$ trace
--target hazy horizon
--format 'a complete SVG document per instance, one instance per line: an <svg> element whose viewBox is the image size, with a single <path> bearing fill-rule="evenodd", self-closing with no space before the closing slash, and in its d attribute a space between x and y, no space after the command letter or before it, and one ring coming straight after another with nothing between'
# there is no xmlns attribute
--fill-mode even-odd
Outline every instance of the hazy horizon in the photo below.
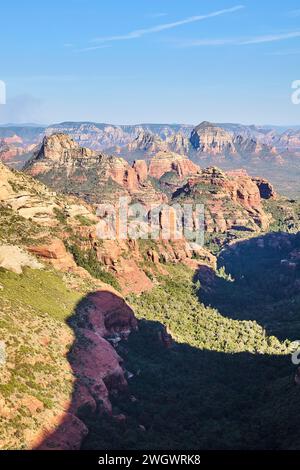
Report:
<svg viewBox="0 0 300 470"><path fill-rule="evenodd" d="M25 122L6 122L0 123L0 127L42 127L46 128L52 126L59 125L67 123L72 123L76 124L81 123L101 125L126 126L144 126L148 125L159 126L183 126L194 127L207 120L204 119L194 123L188 122L135 122L131 123L123 122L124 123L116 122L110 122L98 121L84 120L80 121L68 120L54 122L42 123L35 122L31 123ZM239 122L235 121L230 122L228 121L224 122L208 121L215 125L232 125L253 126L265 128L300 128L300 124L275 124L263 123L263 124Z"/></svg>

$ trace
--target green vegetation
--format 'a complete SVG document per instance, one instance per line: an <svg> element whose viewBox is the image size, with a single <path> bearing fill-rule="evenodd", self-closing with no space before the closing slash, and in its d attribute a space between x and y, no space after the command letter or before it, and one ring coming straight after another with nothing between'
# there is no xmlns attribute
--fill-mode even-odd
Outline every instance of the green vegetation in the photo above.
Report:
<svg viewBox="0 0 300 470"><path fill-rule="evenodd" d="M275 338L271 340L267 337L263 328L254 321L239 321L224 317L215 309L207 307L199 301L197 294L197 286L192 283L193 272L183 265L177 266L168 266L169 276L161 279L160 285L140 296L129 295L129 302L137 313L138 317L153 321L158 321L165 325L177 342L184 343L203 349L227 352L239 352L244 351L280 354L287 351L286 345L279 342ZM220 269L223 280L224 270Z"/></svg>
<svg viewBox="0 0 300 470"><path fill-rule="evenodd" d="M5 400L5 405L12 414L0 417L2 447L9 448L19 448L26 447L24 440L24 430L35 432L43 426L45 418L44 413L51 409L56 410L61 402L71 397L73 378L65 355L67 351L67 344L72 342L72 333L65 322L72 315L77 304L85 292L78 289L68 288L68 280L63 275L53 271L24 269L23 274L16 274L0 268L0 309L1 313L0 330L0 338L5 344L7 363L5 367L0 367L0 394ZM39 404L40 410L33 413L30 409L30 404L35 398Z"/></svg>
<svg viewBox="0 0 300 470"><path fill-rule="evenodd" d="M267 333L271 334L281 339L288 338L292 340L299 339L300 329L300 296L297 284L299 277L299 266L286 267L282 261L289 258L291 251L300 249L300 239L298 235L286 234L271 234L238 243L234 246L225 248L218 257L219 267L224 267L226 273L230 274L235 282L230 282L225 278L214 276L212 286L205 277L200 275L200 280L203 288L199 292L199 296L206 305L213 305L221 314L233 319L244 320L255 320L266 329Z"/></svg>
<svg viewBox="0 0 300 470"><path fill-rule="evenodd" d="M67 248L72 254L78 266L80 266L87 270L93 277L113 286L117 290L121 290L120 286L116 278L110 273L103 268L97 258L96 252L92 249L83 251L77 245L73 244L67 244Z"/></svg>
<svg viewBox="0 0 300 470"><path fill-rule="evenodd" d="M0 268L0 283L3 288L0 292L0 306L4 300L9 301L12 308L31 308L37 314L42 316L46 314L58 320L63 321L71 314L76 304L82 296L82 294L73 290L68 289L60 274L55 272L25 268L22 276L5 270Z"/></svg>
<svg viewBox="0 0 300 470"><path fill-rule="evenodd" d="M28 244L32 243L36 235L40 234L42 231L42 227L39 226L31 221L26 219L19 215L9 207L0 204L0 241L5 243L16 244L20 243L24 244Z"/></svg>
<svg viewBox="0 0 300 470"><path fill-rule="evenodd" d="M79 214L75 217L81 225L86 226L91 226L95 225L95 222L91 221L88 217Z"/></svg>
<svg viewBox="0 0 300 470"><path fill-rule="evenodd" d="M66 213L62 209L55 207L54 207L53 211L58 221L63 225L67 224L67 217Z"/></svg>
<svg viewBox="0 0 300 470"><path fill-rule="evenodd" d="M300 435L297 416L294 412L300 405L300 397L292 379L295 368L290 361L288 340L280 340L260 323L260 317L246 318L247 304L244 304L244 318L240 310L234 316L234 311L247 289L239 290L238 273L230 268L223 258L214 280L217 284L208 284L209 276L205 276L206 282L202 282L198 276L193 279L192 271L182 265L168 266L169 276L160 278L160 284L151 291L138 296L130 295L128 299L140 319L139 332L131 334L127 343L119 346L118 352L125 360L125 368L134 374L130 382L130 393L113 398L114 414L123 413L128 417L122 425L108 417L96 422L90 418L86 419L90 432L82 447L86 449L246 449L277 449L298 448ZM230 314L209 306L208 298L213 302L215 293L225 300L228 291L218 291L218 283L235 293L236 300ZM162 325L166 325L175 340L172 348L166 348L160 338L164 330ZM256 279L251 283L248 278L248 300L256 288ZM287 297L282 303L282 318L289 309ZM245 260L241 257L240 268L245 267ZM295 319L292 328L300 328ZM249 253L249 258L253 258L253 253Z"/></svg>
<svg viewBox="0 0 300 470"><path fill-rule="evenodd" d="M264 201L264 208L267 212L271 214L273 219L269 229L274 232L282 231L291 233L295 233L300 230L300 205L299 201L285 198L274 199Z"/></svg>

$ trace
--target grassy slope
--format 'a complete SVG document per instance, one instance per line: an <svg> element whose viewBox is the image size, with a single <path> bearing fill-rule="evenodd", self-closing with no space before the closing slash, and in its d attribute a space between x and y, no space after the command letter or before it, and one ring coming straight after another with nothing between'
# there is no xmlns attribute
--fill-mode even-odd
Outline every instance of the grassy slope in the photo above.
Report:
<svg viewBox="0 0 300 470"><path fill-rule="evenodd" d="M0 368L0 448L8 449L13 448L26 448L29 436L42 428L44 423L48 421L52 414L59 412L61 405L71 399L74 379L66 354L74 340L73 332L65 323L66 319L73 314L77 302L89 291L93 289L92 283L83 285L81 280L71 275L63 275L52 270L39 270L25 269L22 276L0 269L0 340L5 342L6 364ZM28 405L35 397L41 404L41 409L38 413L29 411Z"/></svg>

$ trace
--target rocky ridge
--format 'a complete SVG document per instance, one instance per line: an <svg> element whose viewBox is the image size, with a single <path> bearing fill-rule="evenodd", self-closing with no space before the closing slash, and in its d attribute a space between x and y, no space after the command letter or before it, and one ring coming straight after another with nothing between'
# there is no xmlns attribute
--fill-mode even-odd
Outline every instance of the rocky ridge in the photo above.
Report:
<svg viewBox="0 0 300 470"><path fill-rule="evenodd" d="M21 165L20 161L25 161L34 150L35 146L41 143L44 135L51 135L55 133L64 133L70 135L78 144L100 152L113 153L123 156L128 160L132 161L137 158L146 158L160 151L167 151L189 156L195 160L208 157L215 158L239 159L245 162L255 159L262 162L266 160L276 164L284 162L287 157L299 155L300 146L299 130L295 129L282 130L270 127L249 126L237 124L218 124L204 121L197 126L176 124L168 125L151 124L127 125L122 126L107 124L67 122L50 126L46 128L36 127L0 127L0 154L4 160L13 165Z"/></svg>
<svg viewBox="0 0 300 470"><path fill-rule="evenodd" d="M271 219L264 211L261 200L277 197L269 181L249 177L246 171L224 172L216 168L201 169L185 156L173 152L161 151L155 154L148 163L142 160L135 161L132 166L119 157L107 156L88 149L82 148L68 136L63 134L56 134L45 138L42 147L26 166L25 171L51 186L56 190L82 197L90 203L98 204L108 201L116 203L119 195L128 195L132 201L139 201L147 208L154 204L162 204L171 201L179 201L184 194L185 200L203 202L206 206L206 218L205 225L208 232L225 232L230 229L258 231L267 229Z"/></svg>

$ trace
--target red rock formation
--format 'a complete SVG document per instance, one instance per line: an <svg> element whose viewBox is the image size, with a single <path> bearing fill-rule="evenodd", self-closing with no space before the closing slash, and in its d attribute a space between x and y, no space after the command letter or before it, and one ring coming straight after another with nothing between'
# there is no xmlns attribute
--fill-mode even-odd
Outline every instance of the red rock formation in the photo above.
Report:
<svg viewBox="0 0 300 470"><path fill-rule="evenodd" d="M74 385L72 400L68 405L65 411L53 419L49 423L45 423L45 428L36 440L35 448L42 450L75 450L80 448L82 441L89 431L80 418L80 412L84 409L85 413L95 413L100 420L103 413L112 413L112 406L109 398L111 393L126 388L127 384L122 366L122 361L115 348L121 338L126 339L132 330L137 329L137 322L131 309L126 303L123 298L112 289L108 288L90 294L79 303L74 314L68 321L75 333L76 339L68 356L76 381Z"/></svg>
<svg viewBox="0 0 300 470"><path fill-rule="evenodd" d="M88 278L88 273L83 269L78 267L75 262L72 255L67 251L64 244L62 240L54 238L46 245L36 245L27 247L28 251L45 260L51 263L57 270L65 272L71 271L84 275Z"/></svg>
<svg viewBox="0 0 300 470"><path fill-rule="evenodd" d="M261 201L261 197L259 189L256 183L243 171L226 173L216 167L212 167L207 169L202 170L200 175L189 178L186 185L176 191L176 197L180 197L184 196L188 200L197 200L202 201L205 205L205 226L207 231L212 232L214 231L225 232L234 226L248 227L254 230L265 230L268 226L271 218L264 212Z"/></svg>
<svg viewBox="0 0 300 470"><path fill-rule="evenodd" d="M158 179L164 174L172 171L177 173L178 177L182 179L186 176L196 174L200 171L199 167L186 157L172 152L158 152L155 156L151 158L149 166L149 175L153 177Z"/></svg>
<svg viewBox="0 0 300 470"><path fill-rule="evenodd" d="M258 188L260 193L260 197L263 199L275 199L276 197L276 193L273 186L272 185L269 181L263 178L257 177L251 179L256 184Z"/></svg>
<svg viewBox="0 0 300 470"><path fill-rule="evenodd" d="M136 160L133 164L133 168L135 171L137 175L138 181L141 183L145 181L148 177L148 170L146 161L142 160Z"/></svg>
<svg viewBox="0 0 300 470"><path fill-rule="evenodd" d="M215 125L211 123L205 121L195 127L191 134L191 138L190 139L192 146L196 151L213 155L224 154L224 155L228 153L235 154L236 151L231 134L222 128Z"/></svg>
<svg viewBox="0 0 300 470"><path fill-rule="evenodd" d="M159 202L164 199L164 195L154 189L150 181L146 181L147 177L145 164L137 163L132 167L123 158L106 155L81 147L67 135L61 134L54 134L44 138L42 147L26 165L25 171L53 188L62 192L72 193L82 197L92 203L103 203L106 198L110 200L122 195L134 196L138 200L146 203Z"/></svg>

